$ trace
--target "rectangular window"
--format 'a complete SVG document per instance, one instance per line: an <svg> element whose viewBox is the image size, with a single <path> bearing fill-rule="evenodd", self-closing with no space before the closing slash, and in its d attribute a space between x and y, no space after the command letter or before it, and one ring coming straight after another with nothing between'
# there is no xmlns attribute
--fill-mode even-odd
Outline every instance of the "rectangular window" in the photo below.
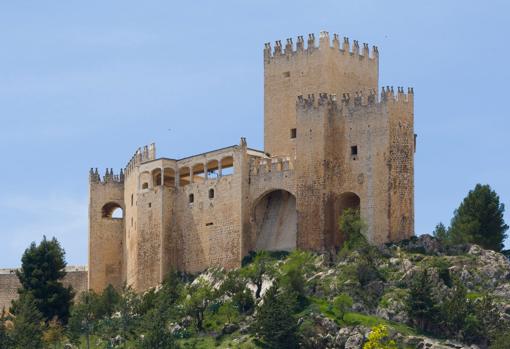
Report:
<svg viewBox="0 0 510 349"><path fill-rule="evenodd" d="M290 71L287 71L283 73L283 77L286 78L290 78Z"/></svg>
<svg viewBox="0 0 510 349"><path fill-rule="evenodd" d="M354 156L358 155L358 148L356 144L355 146L351 146L351 155Z"/></svg>
<svg viewBox="0 0 510 349"><path fill-rule="evenodd" d="M292 128L290 131L290 137L291 139L295 139L297 135L297 130L296 128Z"/></svg>

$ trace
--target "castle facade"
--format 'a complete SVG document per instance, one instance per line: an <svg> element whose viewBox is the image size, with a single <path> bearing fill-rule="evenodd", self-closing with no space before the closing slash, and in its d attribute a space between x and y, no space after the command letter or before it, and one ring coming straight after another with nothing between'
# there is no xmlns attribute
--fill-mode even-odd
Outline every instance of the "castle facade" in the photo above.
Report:
<svg viewBox="0 0 510 349"><path fill-rule="evenodd" d="M212 266L231 268L239 267L243 257L253 250L291 250L296 248L317 251L333 251L342 244L342 234L337 226L340 215L347 208L358 208L367 225L367 238L376 244L408 238L414 234L414 165L415 139L412 89L383 87L379 93L379 54L377 48L344 39L321 32L318 43L312 33L306 40L300 36L295 43L290 38L284 43L266 44L263 52L264 66L264 151L251 149L243 137L238 144L181 159L157 157L155 144L138 149L119 175L108 169L102 178L96 170L90 170L89 232L89 288L99 291L109 284L119 287L126 283L139 292L159 284L172 268L189 272L197 272Z"/></svg>

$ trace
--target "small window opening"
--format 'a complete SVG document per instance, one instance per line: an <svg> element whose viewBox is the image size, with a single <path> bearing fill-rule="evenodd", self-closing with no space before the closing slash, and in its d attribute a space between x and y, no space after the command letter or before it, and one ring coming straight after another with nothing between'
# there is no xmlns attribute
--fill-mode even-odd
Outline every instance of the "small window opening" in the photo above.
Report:
<svg viewBox="0 0 510 349"><path fill-rule="evenodd" d="M292 128L290 131L290 137L291 139L295 139L297 135L297 130L296 128Z"/></svg>
<svg viewBox="0 0 510 349"><path fill-rule="evenodd" d="M148 182L146 182L142 184L142 189L148 189L149 185Z"/></svg>
<svg viewBox="0 0 510 349"><path fill-rule="evenodd" d="M194 194L189 194L189 203L193 203L194 201Z"/></svg>
<svg viewBox="0 0 510 349"><path fill-rule="evenodd" d="M287 71L283 73L283 77L288 78L290 78L290 71Z"/></svg>
<svg viewBox="0 0 510 349"><path fill-rule="evenodd" d="M148 206L150 209L152 207L151 203L149 203Z"/></svg>
<svg viewBox="0 0 510 349"><path fill-rule="evenodd" d="M214 189L209 189L209 199L210 199L214 198L215 192L214 194Z"/></svg>
<svg viewBox="0 0 510 349"><path fill-rule="evenodd" d="M132 193L131 195L131 206L133 206L134 199L134 195Z"/></svg>
<svg viewBox="0 0 510 349"><path fill-rule="evenodd" d="M131 228L133 225L133 217L131 217Z"/></svg>
<svg viewBox="0 0 510 349"><path fill-rule="evenodd" d="M208 222L210 223L206 223L206 226L212 226L213 224L213 222Z"/></svg>
<svg viewBox="0 0 510 349"><path fill-rule="evenodd" d="M351 146L351 155L354 156L358 155L358 148L355 144L355 146Z"/></svg>

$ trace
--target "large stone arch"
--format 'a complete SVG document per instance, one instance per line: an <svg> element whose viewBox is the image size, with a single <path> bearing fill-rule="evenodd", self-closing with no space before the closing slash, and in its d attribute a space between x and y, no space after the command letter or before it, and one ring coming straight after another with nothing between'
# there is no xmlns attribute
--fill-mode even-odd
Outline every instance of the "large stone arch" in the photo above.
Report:
<svg viewBox="0 0 510 349"><path fill-rule="evenodd" d="M284 251L290 251L296 248L297 240L297 222L296 199L294 195L288 191L281 189L274 189L264 193L254 202L251 216L253 235L252 246L252 250Z"/></svg>
<svg viewBox="0 0 510 349"><path fill-rule="evenodd" d="M360 212L361 208L361 201L360 197L356 193L348 191L341 194L337 197L335 211L337 215L337 227L340 219L345 210L349 209L356 210ZM339 233L339 246L345 240L345 236L338 226L337 230Z"/></svg>

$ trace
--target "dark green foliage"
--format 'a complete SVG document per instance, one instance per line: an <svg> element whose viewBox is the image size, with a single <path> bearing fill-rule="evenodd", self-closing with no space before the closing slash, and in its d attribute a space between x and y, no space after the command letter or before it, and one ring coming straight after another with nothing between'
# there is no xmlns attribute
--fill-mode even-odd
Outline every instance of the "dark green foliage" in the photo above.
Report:
<svg viewBox="0 0 510 349"><path fill-rule="evenodd" d="M504 246L504 241L507 236L508 225L504 221L504 204L500 203L499 196L487 185L476 184L475 189L470 191L459 207L455 212L446 238L455 244L464 243L475 243L487 249L491 249L495 251L501 251Z"/></svg>
<svg viewBox="0 0 510 349"><path fill-rule="evenodd" d="M479 342L482 335L481 323L472 300L471 302L467 296L467 290L459 280L455 280L453 289L450 295L443 302L441 306L442 319L445 329L444 331L451 337L472 342Z"/></svg>
<svg viewBox="0 0 510 349"><path fill-rule="evenodd" d="M124 287L120 295L119 301L114 308L114 315L109 317L107 316L103 317L99 323L97 332L103 340L113 342L116 337L120 335L120 342L121 344L134 338L139 325L140 315L140 305L141 303L140 296L133 291L130 287Z"/></svg>
<svg viewBox="0 0 510 349"><path fill-rule="evenodd" d="M166 310L161 307L157 307L148 311L144 318L143 325L143 339L139 339L139 348L144 349L169 349L176 348L175 340L170 332L169 333L168 327Z"/></svg>
<svg viewBox="0 0 510 349"><path fill-rule="evenodd" d="M233 304L237 309L241 313L249 313L253 310L255 303L254 299L251 292L247 287L247 279L241 276L240 272L237 269L228 273L226 278L223 282L220 289L220 294L223 294L231 298Z"/></svg>
<svg viewBox="0 0 510 349"><path fill-rule="evenodd" d="M447 229L443 223L441 221L435 228L433 232L433 236L437 238L442 241L446 241L448 237L448 234Z"/></svg>
<svg viewBox="0 0 510 349"><path fill-rule="evenodd" d="M308 252L296 250L291 253L281 268L281 275L279 279L281 286L296 294L301 301L306 297L307 289L314 286L315 280L308 284L307 279L313 274L316 269L315 264L314 255Z"/></svg>
<svg viewBox="0 0 510 349"><path fill-rule="evenodd" d="M271 348L297 348L297 342L296 335L298 327L294 313L295 305L295 295L289 292L284 289L280 289L276 281L270 289L266 293L263 298L263 302L256 314L253 329Z"/></svg>
<svg viewBox="0 0 510 349"><path fill-rule="evenodd" d="M439 316L438 306L433 298L432 287L433 285L426 268L415 277L415 281L411 284L409 296L407 300L407 309L408 315L414 325L425 331L432 331L437 323Z"/></svg>
<svg viewBox="0 0 510 349"><path fill-rule="evenodd" d="M66 264L64 257L65 253L56 239L47 240L45 236L38 246L34 242L25 251L22 257L22 265L17 274L22 287L18 291L20 297L26 294L30 294L33 298L36 306L46 322L56 317L61 323L66 324L68 320L70 307L73 297L73 292L71 287L64 287L61 281L64 277ZM12 309L15 314L18 312L18 302L13 302L13 307Z"/></svg>
<svg viewBox="0 0 510 349"><path fill-rule="evenodd" d="M496 334L494 338L491 342L490 349L507 349L509 348L510 338L510 330L505 330L507 331L502 331Z"/></svg>
<svg viewBox="0 0 510 349"><path fill-rule="evenodd" d="M14 345L13 349L43 349L43 343L42 339L43 329L43 317L37 308L37 305L33 297L29 292L21 295L17 304L17 311L13 323L14 328L12 332L12 340Z"/></svg>
<svg viewBox="0 0 510 349"><path fill-rule="evenodd" d="M273 274L272 265L273 259L268 252L262 251L257 254L252 263L245 267L243 271L242 275L252 282L256 287L255 297L258 299L260 296L264 279Z"/></svg>
<svg viewBox="0 0 510 349"><path fill-rule="evenodd" d="M185 313L193 318L195 323L196 328L199 332L204 330L204 321L205 313L209 306L216 297L213 287L211 286L209 282L202 279L198 279L186 289L188 291L184 293L183 304Z"/></svg>
<svg viewBox="0 0 510 349"><path fill-rule="evenodd" d="M71 342L77 345L80 343L81 336L85 336L86 348L90 349L90 338L93 333L95 333L98 321L106 313L103 307L104 303L102 302L101 297L91 291L89 291L81 294L78 302L72 307L71 314L68 325L68 332Z"/></svg>
<svg viewBox="0 0 510 349"><path fill-rule="evenodd" d="M342 237L344 241L341 253L349 251L357 250L364 247L368 245L368 242L364 234L366 229L366 225L361 218L359 210L350 208L343 211L339 221L339 228L343 235Z"/></svg>

